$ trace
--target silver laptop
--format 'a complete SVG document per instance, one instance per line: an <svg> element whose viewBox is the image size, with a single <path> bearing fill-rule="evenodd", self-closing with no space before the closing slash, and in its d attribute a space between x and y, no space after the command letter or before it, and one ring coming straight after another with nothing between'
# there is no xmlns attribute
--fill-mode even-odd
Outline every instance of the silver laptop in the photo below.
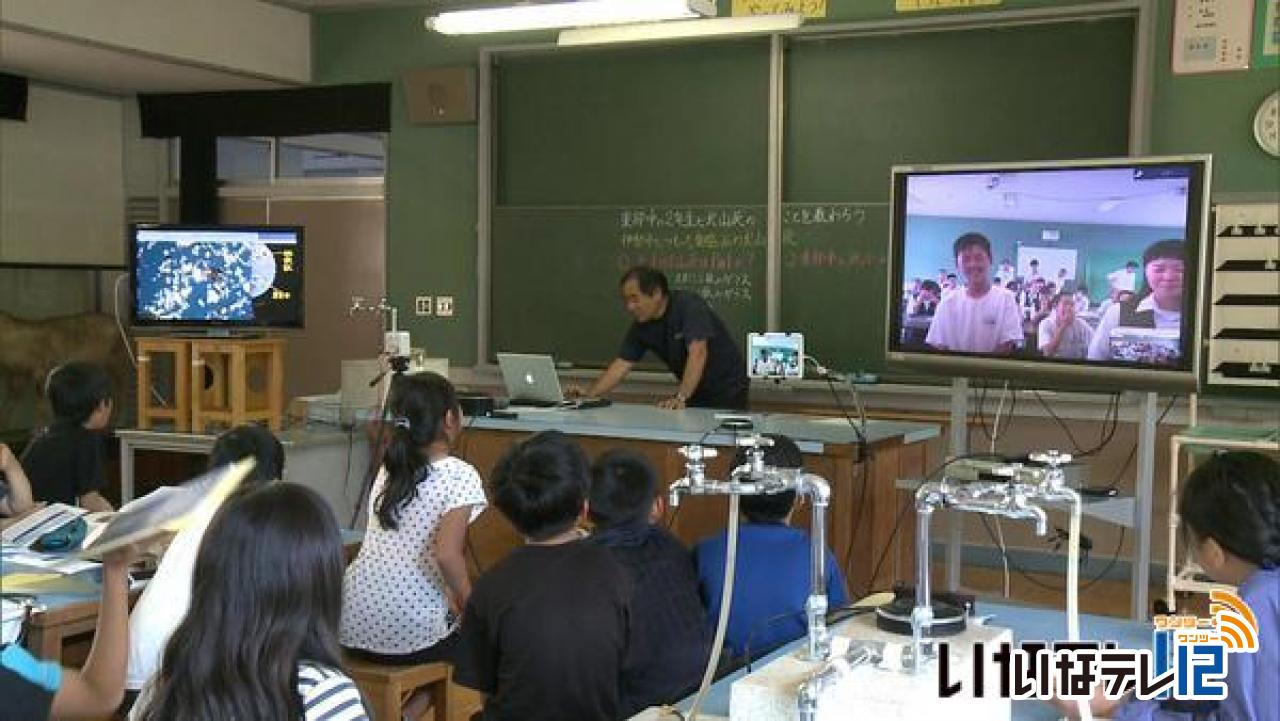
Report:
<svg viewBox="0 0 1280 721"><path fill-rule="evenodd" d="M563 405L565 400L553 360L550 355L536 354L498 353L497 358L510 401L514 405L553 406Z"/></svg>

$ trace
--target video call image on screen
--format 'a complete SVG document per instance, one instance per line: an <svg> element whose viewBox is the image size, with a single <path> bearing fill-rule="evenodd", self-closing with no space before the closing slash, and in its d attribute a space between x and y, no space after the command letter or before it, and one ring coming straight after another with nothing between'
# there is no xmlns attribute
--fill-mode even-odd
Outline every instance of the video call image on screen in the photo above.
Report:
<svg viewBox="0 0 1280 721"><path fill-rule="evenodd" d="M1187 367L1182 329L1184 277L1190 281L1194 258L1186 242L1192 168L1186 164L1122 167L1090 167L1002 172L946 172L911 174L905 178L906 211L903 226L903 272L897 350L1180 368Z"/></svg>
<svg viewBox="0 0 1280 721"><path fill-rule="evenodd" d="M208 230L138 229L135 242L135 316L143 321L200 322L271 326L299 325L301 320L301 257L297 234L290 230Z"/></svg>
<svg viewBox="0 0 1280 721"><path fill-rule="evenodd" d="M802 378L804 361L804 341L802 333L753 333L748 335L748 376L759 378Z"/></svg>

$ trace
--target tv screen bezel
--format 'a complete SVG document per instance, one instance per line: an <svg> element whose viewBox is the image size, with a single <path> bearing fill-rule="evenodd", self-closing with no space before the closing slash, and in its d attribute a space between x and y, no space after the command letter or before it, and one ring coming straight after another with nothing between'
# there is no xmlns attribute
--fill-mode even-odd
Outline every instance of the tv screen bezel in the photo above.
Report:
<svg viewBox="0 0 1280 721"><path fill-rule="evenodd" d="M126 255L129 266L130 290L130 322L133 327L153 329L216 329L229 331L237 329L254 330L305 330L306 304L305 300L306 276L305 227L300 225L212 224L132 223L129 227L126 242ZM227 320L200 320L143 318L138 315L137 240L139 230L156 231L215 231L238 232L292 232L296 239L295 259L301 274L297 292L303 297L296 317L291 323Z"/></svg>
<svg viewBox="0 0 1280 721"><path fill-rule="evenodd" d="M1033 387L1084 390L1126 389L1183 392L1197 389L1200 380L1203 350L1204 288L1207 271L1207 240L1212 172L1212 155L1177 155L999 163L917 164L893 166L891 176L888 299L886 314L885 359L890 370L922 371L942 375L1024 381ZM1117 361L1089 361L1043 358L1004 358L963 352L907 349L901 347L902 322L900 308L905 282L906 181L910 176L923 175L1149 167L1181 165L1192 167L1188 198L1186 226L1187 259L1195 264L1184 276L1182 347L1190 362L1186 367L1166 368L1150 365L1137 366Z"/></svg>

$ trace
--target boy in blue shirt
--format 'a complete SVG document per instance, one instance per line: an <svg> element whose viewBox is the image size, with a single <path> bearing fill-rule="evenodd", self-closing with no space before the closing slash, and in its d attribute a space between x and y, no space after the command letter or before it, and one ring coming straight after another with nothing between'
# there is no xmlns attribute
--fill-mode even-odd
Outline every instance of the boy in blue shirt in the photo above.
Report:
<svg viewBox="0 0 1280 721"><path fill-rule="evenodd" d="M756 657L773 648L802 636L807 632L805 606L810 590L810 534L787 525L795 502L795 492L741 497L740 512L744 521L739 528L736 573L725 643L733 657ZM727 550L727 532L698 543L694 552L702 596L708 608L708 624L714 628L720 611ZM802 453L789 437L768 433L774 445L765 449L765 463L780 468L800 468L803 464ZM828 549L826 556L828 608L833 610L848 604L843 577L833 555ZM745 450L740 450L734 461L734 467L747 463Z"/></svg>

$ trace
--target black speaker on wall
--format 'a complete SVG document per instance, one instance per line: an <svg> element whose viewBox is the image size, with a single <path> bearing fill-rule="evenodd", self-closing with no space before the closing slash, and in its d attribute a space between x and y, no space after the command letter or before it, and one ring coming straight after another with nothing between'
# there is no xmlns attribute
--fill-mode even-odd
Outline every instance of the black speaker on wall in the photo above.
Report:
<svg viewBox="0 0 1280 721"><path fill-rule="evenodd" d="M26 121L28 91L28 81L26 77L0 72L0 119Z"/></svg>
<svg viewBox="0 0 1280 721"><path fill-rule="evenodd" d="M475 122L477 113L476 90L476 69L471 66L453 66L449 67L413 69L404 72L402 77L404 85L409 121L413 124L458 124Z"/></svg>

